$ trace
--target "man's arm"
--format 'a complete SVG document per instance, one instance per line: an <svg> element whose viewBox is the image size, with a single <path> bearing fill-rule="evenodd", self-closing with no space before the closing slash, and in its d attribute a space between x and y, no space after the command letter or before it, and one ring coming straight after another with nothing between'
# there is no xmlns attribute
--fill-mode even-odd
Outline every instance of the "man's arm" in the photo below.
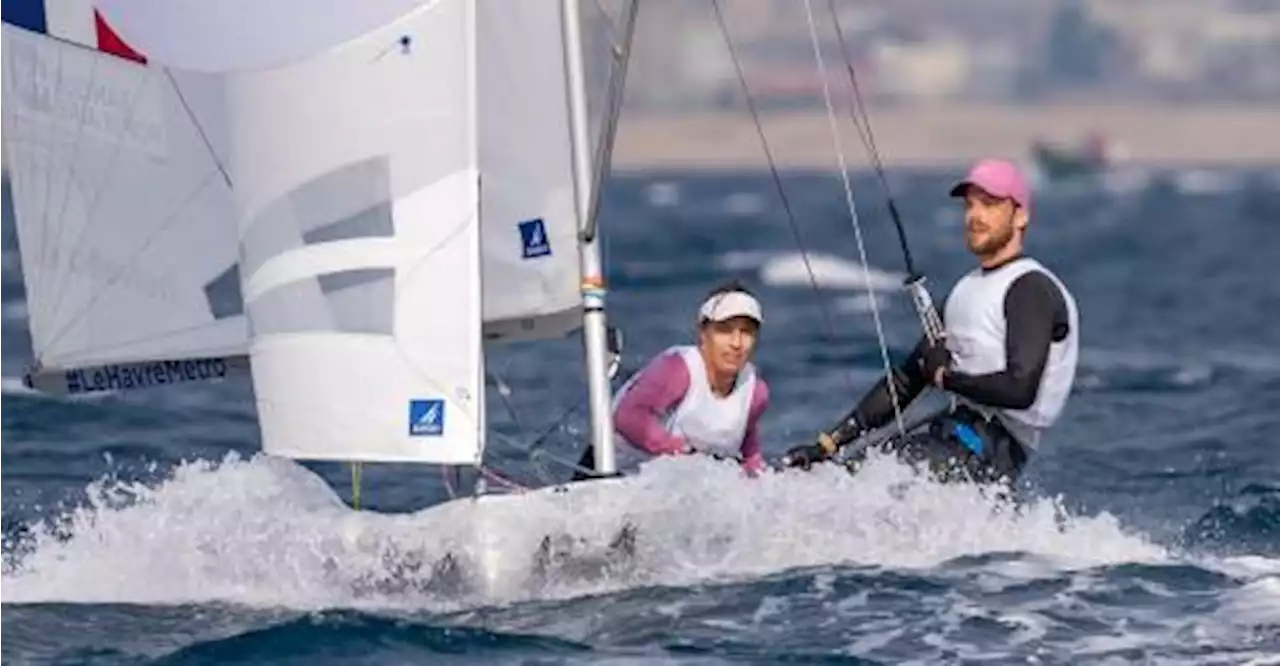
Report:
<svg viewBox="0 0 1280 666"><path fill-rule="evenodd" d="M782 459L783 465L807 467L812 463L827 459L840 447L855 439L865 431L879 427L889 422L895 415L895 398L898 409L905 410L928 385L922 363L926 350L930 349L927 337L922 336L913 351L902 365L892 370L889 377L882 377L842 419L835 427L819 435L817 443L792 447ZM890 376L893 383L890 391Z"/></svg>
<svg viewBox="0 0 1280 666"><path fill-rule="evenodd" d="M1052 342L1066 338L1069 325L1066 303L1056 284L1044 272L1032 271L1018 278L1007 291L1004 303L1006 323L1006 362L1004 371L979 375L972 375L951 371L943 372L942 388L984 405L1003 408L1022 409L1030 407L1035 401Z"/></svg>
<svg viewBox="0 0 1280 666"><path fill-rule="evenodd" d="M749 410L746 430L741 448L742 460L742 466L750 473L754 473L765 467L759 439L759 420L767 409L769 401L769 390L766 382L761 378L757 377L754 387Z"/></svg>
<svg viewBox="0 0 1280 666"><path fill-rule="evenodd" d="M643 369L640 375L619 402L614 415L615 429L629 442L653 455L681 452L686 447L683 439L669 433L662 423L662 417L678 404L690 387L690 377L683 359L677 354L667 354Z"/></svg>
<svg viewBox="0 0 1280 666"><path fill-rule="evenodd" d="M829 433L837 446L841 446L854 439L864 431L883 426L895 417L894 399L896 395L898 408L904 410L929 384L921 369L921 358L928 345L927 337L922 336L913 351L903 364L893 370L892 374L894 391L890 391L888 377L883 377L869 390L852 410Z"/></svg>

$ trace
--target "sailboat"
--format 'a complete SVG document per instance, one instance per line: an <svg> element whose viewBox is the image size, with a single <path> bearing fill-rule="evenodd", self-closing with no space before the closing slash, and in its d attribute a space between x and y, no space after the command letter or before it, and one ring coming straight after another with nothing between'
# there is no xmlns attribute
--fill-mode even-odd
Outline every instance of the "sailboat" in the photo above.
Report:
<svg viewBox="0 0 1280 666"><path fill-rule="evenodd" d="M1056 145L1048 141L1037 139L1030 144L1029 153L1034 172L1039 183L1046 186L1076 181L1084 181L1102 176L1115 167L1121 156L1116 146L1101 133L1093 132L1077 145Z"/></svg>
<svg viewBox="0 0 1280 666"><path fill-rule="evenodd" d="M486 454L485 347L518 340L547 340L582 330L594 471L605 477L615 471L610 402L610 341L596 219L600 185L606 177L637 3L615 3L615 12L577 0L12 0L4 3L4 140L29 311L34 362L26 381L35 390L56 394L145 389L249 375L265 454L298 460L480 467ZM497 539L481 558L490 581L503 570L504 549L499 528L484 522L522 497L481 492L429 510L462 511L480 539ZM534 490L585 507L619 477Z"/></svg>

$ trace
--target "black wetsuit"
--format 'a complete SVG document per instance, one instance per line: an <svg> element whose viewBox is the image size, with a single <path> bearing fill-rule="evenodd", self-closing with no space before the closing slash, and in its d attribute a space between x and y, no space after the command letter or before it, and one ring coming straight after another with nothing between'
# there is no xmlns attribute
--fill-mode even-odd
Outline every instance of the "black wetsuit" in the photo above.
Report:
<svg viewBox="0 0 1280 666"><path fill-rule="evenodd" d="M1056 283L1043 272L1032 270L1012 281L1004 297L1003 308L1006 321L1006 362L1003 371L980 375L968 375L949 370L944 373L943 389L986 407L1024 409L1033 404L1050 351L1050 344L1066 339L1070 321L1065 300ZM903 436L898 434L872 448L895 451L907 461L927 461L944 476L963 470L974 480L1016 479L1028 459L1026 448L995 419L987 420L974 410L962 407L953 412L940 414ZM886 377L881 379L831 432L834 440L841 446L865 432L891 423L896 413ZM932 377L926 377L921 365L929 343L923 337L906 361L892 372L898 401L903 409L931 384ZM983 274L998 270L1004 264L983 270ZM982 441L975 443L966 426Z"/></svg>

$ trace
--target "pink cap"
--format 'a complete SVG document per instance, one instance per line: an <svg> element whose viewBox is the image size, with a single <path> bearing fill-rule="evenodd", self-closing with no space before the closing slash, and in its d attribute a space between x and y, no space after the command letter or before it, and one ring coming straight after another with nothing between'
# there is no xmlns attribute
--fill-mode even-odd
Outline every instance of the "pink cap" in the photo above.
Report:
<svg viewBox="0 0 1280 666"><path fill-rule="evenodd" d="M996 197L1009 198L1029 212L1031 201L1030 192L1027 181L1017 166L1009 161L991 158L987 158L979 161L972 167L965 179L956 183L950 190L950 196L962 196L969 185L975 186Z"/></svg>

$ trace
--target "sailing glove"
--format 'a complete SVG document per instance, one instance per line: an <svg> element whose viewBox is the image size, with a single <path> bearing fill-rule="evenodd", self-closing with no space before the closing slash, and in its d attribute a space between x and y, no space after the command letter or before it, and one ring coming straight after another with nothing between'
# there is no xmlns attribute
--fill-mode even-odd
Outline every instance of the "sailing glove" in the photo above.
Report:
<svg viewBox="0 0 1280 666"><path fill-rule="evenodd" d="M934 383L938 370L949 367L952 359L950 352L942 342L928 345L923 351L919 362L923 377L931 384Z"/></svg>
<svg viewBox="0 0 1280 666"><path fill-rule="evenodd" d="M847 415L843 421L829 433L829 437L833 444L835 449L841 447L859 437L867 430L858 419L856 408L854 411ZM818 442L820 445L824 441L820 435Z"/></svg>
<svg viewBox="0 0 1280 666"><path fill-rule="evenodd" d="M789 449L782 459L782 465L789 467L798 467L806 469L812 464L828 460L839 449L836 442L828 433L821 433L816 443L809 445L802 445Z"/></svg>
<svg viewBox="0 0 1280 666"><path fill-rule="evenodd" d="M798 467L804 469L808 469L811 464L824 461L829 457L819 443L811 445L802 445L794 447L788 450L781 460L782 465L789 467Z"/></svg>

